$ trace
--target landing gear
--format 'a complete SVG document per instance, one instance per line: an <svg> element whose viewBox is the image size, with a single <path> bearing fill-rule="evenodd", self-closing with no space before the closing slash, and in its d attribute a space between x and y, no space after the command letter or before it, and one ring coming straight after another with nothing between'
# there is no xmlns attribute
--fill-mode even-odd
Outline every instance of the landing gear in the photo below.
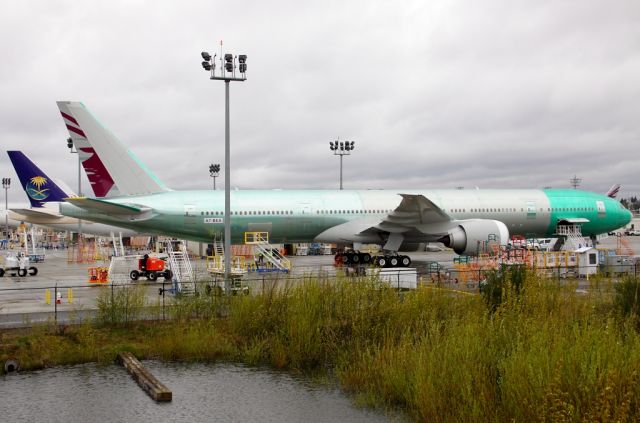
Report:
<svg viewBox="0 0 640 423"><path fill-rule="evenodd" d="M338 264L346 265L346 266L354 264L367 264L371 263L372 258L369 253L364 253L355 251L338 252L335 257L335 263Z"/></svg>
<svg viewBox="0 0 640 423"><path fill-rule="evenodd" d="M356 251L346 251L337 253L335 257L335 264L339 266L365 265L372 264L378 267L384 268L393 267L408 267L411 265L411 261L410 257L391 253L372 257L369 253L364 253Z"/></svg>
<svg viewBox="0 0 640 423"><path fill-rule="evenodd" d="M374 259L374 263L379 267L385 268L390 267L408 267L411 265L411 261L410 257L402 255L392 254L386 254L381 256L376 256Z"/></svg>

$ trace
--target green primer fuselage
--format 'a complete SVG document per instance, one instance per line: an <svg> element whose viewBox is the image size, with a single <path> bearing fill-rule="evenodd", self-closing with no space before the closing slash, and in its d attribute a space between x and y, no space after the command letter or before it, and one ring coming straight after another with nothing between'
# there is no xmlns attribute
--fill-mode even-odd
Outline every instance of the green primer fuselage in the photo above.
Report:
<svg viewBox="0 0 640 423"><path fill-rule="evenodd" d="M312 242L319 234L332 227L358 219L374 226L400 205L402 199L399 194L423 195L439 207L454 220L477 219L491 219L503 222L512 234L545 237L555 234L558 223L580 220L584 236L602 234L619 228L630 222L631 214L619 202L604 195L577 190L425 190L406 189L406 190L245 190L231 191L231 227L233 243L242 243L245 231L269 231L271 243ZM62 204L61 214L132 229L145 233L156 233L210 243L215 235L224 233L224 191L164 191L149 195L109 198L109 202L147 207L153 209L152 217L145 220L129 221L113 216L89 212L69 204ZM426 235L406 241L423 242L435 240L433 236ZM351 234L343 234L348 238Z"/></svg>

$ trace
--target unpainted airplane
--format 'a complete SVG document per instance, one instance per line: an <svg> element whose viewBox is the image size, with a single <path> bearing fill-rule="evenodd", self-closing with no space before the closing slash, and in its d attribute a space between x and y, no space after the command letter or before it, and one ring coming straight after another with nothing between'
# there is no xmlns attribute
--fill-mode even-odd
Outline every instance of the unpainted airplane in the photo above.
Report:
<svg viewBox="0 0 640 423"><path fill-rule="evenodd" d="M231 192L231 227L233 243L241 243L245 232L260 231L269 233L269 241L275 243L324 242L345 245L356 243L372 243L381 245L386 252L411 251L424 242L441 242L459 254L476 255L483 244L491 240L506 246L510 234L543 237L555 235L558 225L581 225L582 235L595 237L626 225L631 220L631 213L616 200L605 195L580 190L548 189L430 190L402 189L381 190L240 190ZM58 106L74 144L81 153L86 170L95 176L96 183L107 181L102 188L107 197L102 199L70 198L61 207L62 214L147 232L158 233L201 242L211 242L214 236L224 233L224 192L211 190L171 191L79 102L59 101Z"/></svg>

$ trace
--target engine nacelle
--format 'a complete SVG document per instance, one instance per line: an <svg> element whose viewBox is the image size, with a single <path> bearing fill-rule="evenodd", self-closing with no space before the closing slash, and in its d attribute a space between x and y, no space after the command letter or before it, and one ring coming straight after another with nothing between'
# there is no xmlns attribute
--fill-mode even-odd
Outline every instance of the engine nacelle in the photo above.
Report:
<svg viewBox="0 0 640 423"><path fill-rule="evenodd" d="M450 231L448 235L441 240L446 246L451 248L458 254L463 255L477 255L483 243L488 241L490 235L495 235L496 241L499 245L506 245L509 240L509 232L507 227L503 222L495 220L478 219L472 220L461 221L458 227Z"/></svg>

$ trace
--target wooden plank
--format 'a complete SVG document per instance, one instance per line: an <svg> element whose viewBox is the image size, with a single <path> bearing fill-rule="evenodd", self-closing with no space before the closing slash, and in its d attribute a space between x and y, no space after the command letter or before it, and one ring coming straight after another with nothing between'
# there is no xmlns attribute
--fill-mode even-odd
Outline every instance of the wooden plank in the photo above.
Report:
<svg viewBox="0 0 640 423"><path fill-rule="evenodd" d="M118 360L127 370L142 389L153 399L158 402L167 402L172 401L172 392L154 376L129 352L118 353Z"/></svg>

